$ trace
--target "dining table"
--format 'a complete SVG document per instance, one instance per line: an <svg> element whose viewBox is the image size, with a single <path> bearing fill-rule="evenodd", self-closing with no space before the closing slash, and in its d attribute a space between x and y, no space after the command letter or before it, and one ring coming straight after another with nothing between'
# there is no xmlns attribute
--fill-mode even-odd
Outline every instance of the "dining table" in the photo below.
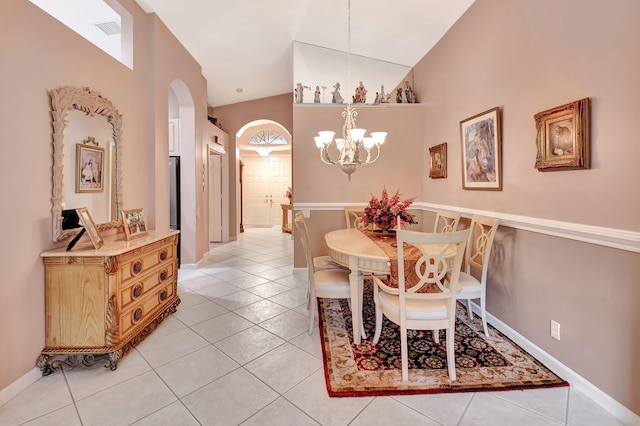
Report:
<svg viewBox="0 0 640 426"><path fill-rule="evenodd" d="M362 335L367 333L361 330L364 286L364 277L369 274L386 275L397 278L397 272L396 239L394 234L381 234L374 231L365 231L354 228L333 230L324 235L329 257L335 262L349 269L350 293L352 318L353 340L354 344L360 344ZM445 255L448 264L455 257L456 249L451 247L446 249ZM423 244L420 246L429 247L434 251L442 251L447 244ZM415 262L421 255L414 251L413 258L404 261ZM408 252L404 255L412 257Z"/></svg>
<svg viewBox="0 0 640 426"><path fill-rule="evenodd" d="M337 263L351 270L349 275L353 334L353 340L355 344L361 344L362 306L363 302L364 280L365 274L389 274L391 265L389 257L382 248L360 230L353 228L330 231L324 235L329 257Z"/></svg>

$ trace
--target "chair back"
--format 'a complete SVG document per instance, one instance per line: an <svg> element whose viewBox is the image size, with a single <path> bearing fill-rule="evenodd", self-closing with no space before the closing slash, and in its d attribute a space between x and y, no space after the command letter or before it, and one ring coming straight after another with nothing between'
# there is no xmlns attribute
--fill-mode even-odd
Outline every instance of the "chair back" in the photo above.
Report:
<svg viewBox="0 0 640 426"><path fill-rule="evenodd" d="M457 231L458 225L460 218L461 214L460 212L456 212L444 210L436 210L436 217L433 232L436 233L444 233Z"/></svg>
<svg viewBox="0 0 640 426"><path fill-rule="evenodd" d="M470 231L466 230L446 233L430 233L402 230L397 230L396 235L398 250L398 284L400 304L400 311L404 313L407 299L449 299L449 316L455 316L455 305L460 271ZM414 262L405 256L408 250L414 251L416 248L419 252L419 259ZM418 282L407 289L406 285L408 276L417 277Z"/></svg>
<svg viewBox="0 0 640 426"><path fill-rule="evenodd" d="M366 227L366 224L358 220L364 215L364 210L360 207L345 207L344 209L346 225L346 228L351 228L362 229Z"/></svg>
<svg viewBox="0 0 640 426"><path fill-rule="evenodd" d="M481 283L485 284L486 280L487 268L495 235L500 221L496 218L492 218L476 215L474 215L469 228L470 232L465 257L465 272L470 274L472 268L482 271Z"/></svg>
<svg viewBox="0 0 640 426"><path fill-rule="evenodd" d="M300 238L306 258L309 275L311 280L315 271L314 265L313 258L311 251L309 234L307 225L306 220L302 211L300 211L295 214L294 224L295 222L296 232Z"/></svg>

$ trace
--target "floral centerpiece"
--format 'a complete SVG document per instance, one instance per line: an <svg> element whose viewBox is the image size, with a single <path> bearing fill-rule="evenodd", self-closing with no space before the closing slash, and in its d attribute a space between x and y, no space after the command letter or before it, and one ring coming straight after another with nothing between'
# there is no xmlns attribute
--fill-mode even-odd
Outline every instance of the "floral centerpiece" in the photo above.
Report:
<svg viewBox="0 0 640 426"><path fill-rule="evenodd" d="M380 229L387 230L394 229L397 225L397 217L399 216L402 223L414 224L417 223L413 215L406 211L408 207L412 204L415 198L400 200L400 196L398 190L393 196L389 197L387 190L384 188L380 199L373 195L368 205L364 210L364 214L359 220L366 224L371 224Z"/></svg>

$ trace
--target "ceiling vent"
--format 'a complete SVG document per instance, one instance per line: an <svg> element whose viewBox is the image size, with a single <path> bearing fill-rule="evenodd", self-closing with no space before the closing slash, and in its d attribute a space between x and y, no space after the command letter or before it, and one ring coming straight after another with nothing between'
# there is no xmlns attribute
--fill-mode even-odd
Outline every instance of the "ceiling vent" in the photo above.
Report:
<svg viewBox="0 0 640 426"><path fill-rule="evenodd" d="M112 35L116 35L121 33L121 27L119 22L115 21L107 21L109 22L97 23L95 25L108 36Z"/></svg>

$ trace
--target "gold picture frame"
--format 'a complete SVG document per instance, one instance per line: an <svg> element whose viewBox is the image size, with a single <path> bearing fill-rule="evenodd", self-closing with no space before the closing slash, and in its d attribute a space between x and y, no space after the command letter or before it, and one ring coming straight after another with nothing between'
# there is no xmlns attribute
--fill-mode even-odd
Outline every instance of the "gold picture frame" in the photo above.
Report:
<svg viewBox="0 0 640 426"><path fill-rule="evenodd" d="M103 192L104 188L104 164L105 152L104 148L80 143L76 145L76 193L88 193Z"/></svg>
<svg viewBox="0 0 640 426"><path fill-rule="evenodd" d="M130 240L148 235L144 213L142 207L137 209L123 210L121 213L126 241Z"/></svg>
<svg viewBox="0 0 640 426"><path fill-rule="evenodd" d="M550 171L584 169L590 169L590 98L585 98L535 114L534 118L536 123L537 133L537 154L535 168L539 171Z"/></svg>
<svg viewBox="0 0 640 426"><path fill-rule="evenodd" d="M91 216L87 208L84 207L76 209L80 224L82 225L87 233L92 244L95 249L99 249L104 243L104 241L100 235L96 225Z"/></svg>
<svg viewBox="0 0 640 426"><path fill-rule="evenodd" d="M429 148L430 158L430 162L429 177L434 179L443 178L447 178L447 143L443 143Z"/></svg>
<svg viewBox="0 0 640 426"><path fill-rule="evenodd" d="M466 119L460 122L460 127L463 189L468 190L502 190L502 165L501 150L502 146L501 135L501 112L499 106Z"/></svg>

